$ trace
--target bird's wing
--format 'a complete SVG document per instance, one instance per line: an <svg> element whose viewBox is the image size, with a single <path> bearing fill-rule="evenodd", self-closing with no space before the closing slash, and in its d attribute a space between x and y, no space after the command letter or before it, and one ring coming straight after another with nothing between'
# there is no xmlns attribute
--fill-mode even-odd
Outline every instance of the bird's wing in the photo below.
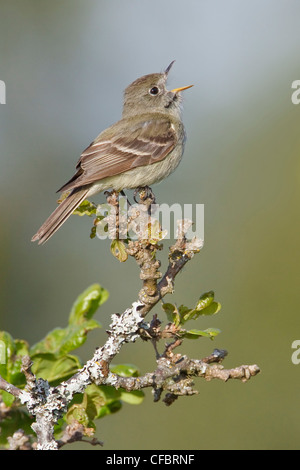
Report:
<svg viewBox="0 0 300 470"><path fill-rule="evenodd" d="M74 177L59 190L62 191L72 189L99 181L104 178L113 176L125 172L134 168L152 164L163 160L173 149L177 142L176 134L172 124L167 118L156 118L140 122L131 127L130 132L128 132L128 128L115 133L113 137L106 139L100 135L82 154L78 162L77 167L78 171Z"/></svg>

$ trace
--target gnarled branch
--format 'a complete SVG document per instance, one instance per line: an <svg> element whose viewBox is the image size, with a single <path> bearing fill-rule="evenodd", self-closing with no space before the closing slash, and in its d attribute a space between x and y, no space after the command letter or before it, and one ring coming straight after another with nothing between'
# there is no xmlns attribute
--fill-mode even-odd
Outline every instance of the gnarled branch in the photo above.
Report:
<svg viewBox="0 0 300 470"><path fill-rule="evenodd" d="M203 359L191 359L186 356L174 353L175 348L183 341L178 337L175 325L169 324L161 333L156 315L150 324L145 324L145 317L166 294L173 292L176 277L185 265L202 247L202 241L196 238L190 241L185 238L191 222L184 220L178 222L178 238L169 251L169 264L163 276L160 272L160 261L156 259L156 253L161 247L158 242L153 243L146 237L128 243L127 253L134 257L140 269L140 277L143 284L136 301L121 314L113 314L107 340L103 346L96 349L93 357L73 376L52 388L46 380L36 378L32 372L30 358L23 357L23 370L27 383L25 390L20 390L0 377L0 388L12 394L28 407L29 412L37 419L32 426L37 435L37 450L57 449L66 443L81 440L84 430L80 427L67 427L61 441L54 440L54 424L67 410L68 405L75 394L84 392L87 386L93 383L97 385L109 385L129 391L152 387L155 401L159 400L164 391L165 395L164 401L167 406L171 404L180 396L198 393L193 388L193 377L201 377L208 381L214 378L221 380L238 379L244 382L257 374L260 368L256 365L244 366L226 370L220 363L226 355L226 351L216 350L209 356ZM151 340L156 350L157 369L140 377L123 377L111 372L109 366L114 357L118 354L125 343L133 342L140 337ZM156 348L156 342L162 338L172 338L173 342L166 345L164 352L160 355ZM149 204L148 196L144 203ZM21 442L25 442L22 436Z"/></svg>

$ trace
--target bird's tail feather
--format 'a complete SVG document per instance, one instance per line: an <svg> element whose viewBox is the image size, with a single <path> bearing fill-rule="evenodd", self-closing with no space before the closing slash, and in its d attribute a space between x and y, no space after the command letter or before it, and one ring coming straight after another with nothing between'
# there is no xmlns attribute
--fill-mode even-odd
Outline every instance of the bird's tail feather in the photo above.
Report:
<svg viewBox="0 0 300 470"><path fill-rule="evenodd" d="M42 244L46 242L61 226L86 197L89 190L89 188L85 189L75 190L66 198L60 204L48 218L40 228L36 234L32 237L31 241L38 241L38 244Z"/></svg>

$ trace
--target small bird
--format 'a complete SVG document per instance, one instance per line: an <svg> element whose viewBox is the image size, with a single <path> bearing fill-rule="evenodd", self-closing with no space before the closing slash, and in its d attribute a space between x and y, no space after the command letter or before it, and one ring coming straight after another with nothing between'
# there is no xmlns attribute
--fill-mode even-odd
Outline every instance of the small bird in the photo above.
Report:
<svg viewBox="0 0 300 470"><path fill-rule="evenodd" d="M162 180L175 170L181 160L184 148L185 138L185 132L180 115L181 91L189 88L194 85L177 88L170 91L166 90L166 83L170 69L175 61L172 61L164 72L145 75L137 79L125 89L122 119L105 130L83 151L76 166L77 173L56 192L71 192L60 204L48 218L32 238L40 244L44 243L55 233L74 211L86 198L111 188L117 191L147 187Z"/></svg>

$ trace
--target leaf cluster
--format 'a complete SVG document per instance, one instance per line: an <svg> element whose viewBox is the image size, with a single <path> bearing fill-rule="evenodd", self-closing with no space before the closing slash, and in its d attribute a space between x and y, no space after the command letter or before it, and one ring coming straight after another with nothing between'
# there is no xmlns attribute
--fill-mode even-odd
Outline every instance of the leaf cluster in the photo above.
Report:
<svg viewBox="0 0 300 470"><path fill-rule="evenodd" d="M30 347L25 340L15 339L7 332L0 330L0 374L5 380L21 389L26 386L25 377L21 370L22 364L22 356L29 355L32 361L32 371L36 376L47 380L52 387L69 378L81 368L83 364L74 351L84 344L90 331L101 328L101 324L93 318L96 311L108 298L109 292L98 284L94 284L85 290L74 302L65 328L55 328L44 337L41 341ZM56 426L56 437L60 435L66 423L70 424L75 420L84 426L88 435L95 430L94 420L115 412L122 408L122 403L139 404L143 398L143 392L126 392L121 389L116 391L113 387L90 385L86 389L84 394L76 395L73 400L66 415ZM33 433L31 427L32 419L24 408L15 400L14 396L5 391L0 390L0 400L3 404L2 420L0 415L0 444L6 446L8 437L21 427L27 435ZM138 370L134 365L128 364L111 366L112 371L124 376L131 376L138 375Z"/></svg>
<svg viewBox="0 0 300 470"><path fill-rule="evenodd" d="M169 303L164 303L162 307L166 314L168 319L172 323L174 323L177 328L177 333L181 338L196 339L203 337L207 337L212 339L220 333L220 330L215 328L208 328L204 330L194 329L186 330L183 326L190 320L196 320L201 316L210 316L219 312L221 308L221 304L215 301L214 300L214 291L210 291L201 295L194 308L189 308L183 305L181 305L178 309L176 305Z"/></svg>

